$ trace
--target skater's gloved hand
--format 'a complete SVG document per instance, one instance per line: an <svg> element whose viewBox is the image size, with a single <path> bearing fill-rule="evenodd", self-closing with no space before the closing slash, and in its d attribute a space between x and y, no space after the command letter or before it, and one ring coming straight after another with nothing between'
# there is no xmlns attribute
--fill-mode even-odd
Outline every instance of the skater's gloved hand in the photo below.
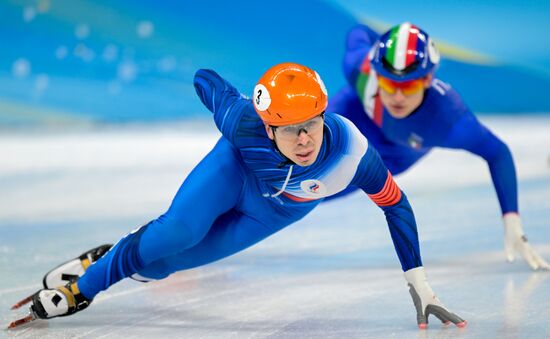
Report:
<svg viewBox="0 0 550 339"><path fill-rule="evenodd" d="M427 281L423 267L416 267L405 272L404 274L409 286L409 291L413 300L417 313L417 320L419 328L423 329L427 328L428 322L428 317L431 313L445 324L453 323L459 327L466 327L466 321L457 315L451 312L442 304L433 291Z"/></svg>
<svg viewBox="0 0 550 339"><path fill-rule="evenodd" d="M504 237L506 257L509 262L513 262L515 258L515 251L517 250L528 264L533 270L543 269L550 270L550 264L543 259L532 247L529 243L524 233L519 215L515 213L506 213L503 218L504 226Z"/></svg>

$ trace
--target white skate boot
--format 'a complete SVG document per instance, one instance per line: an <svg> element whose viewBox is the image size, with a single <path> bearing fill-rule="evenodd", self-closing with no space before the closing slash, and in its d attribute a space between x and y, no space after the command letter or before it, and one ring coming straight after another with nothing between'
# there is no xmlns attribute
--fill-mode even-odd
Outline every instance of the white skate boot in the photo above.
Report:
<svg viewBox="0 0 550 339"><path fill-rule="evenodd" d="M54 289L58 287L64 286L71 282L75 282L78 278L82 276L89 266L95 262L105 254L112 246L111 244L105 244L85 252L79 256L62 264L51 270L44 276L43 281L44 289ZM21 300L12 306L12 310L17 309L31 301L34 296L34 294Z"/></svg>
<svg viewBox="0 0 550 339"><path fill-rule="evenodd" d="M112 246L111 244L104 244L88 251L82 254L78 257L68 261L60 265L46 273L43 279L43 285L45 289L50 289L65 285L70 282L76 281L81 276L82 276L89 266L95 262L105 254Z"/></svg>
<svg viewBox="0 0 550 339"><path fill-rule="evenodd" d="M92 300L88 299L81 294L78 288L77 281L66 284L67 285L53 289L43 289L35 293L32 297L31 313L33 313L36 318L44 319L48 319L60 316L65 316L73 314L89 306Z"/></svg>

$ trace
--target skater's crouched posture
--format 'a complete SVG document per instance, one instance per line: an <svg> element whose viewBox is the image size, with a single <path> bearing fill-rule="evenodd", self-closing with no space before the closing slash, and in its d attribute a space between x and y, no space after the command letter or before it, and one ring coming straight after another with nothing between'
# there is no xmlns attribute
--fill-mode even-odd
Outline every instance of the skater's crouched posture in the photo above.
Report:
<svg viewBox="0 0 550 339"><path fill-rule="evenodd" d="M327 95L323 82L315 71L297 64L287 63L271 67L256 84L251 100L244 96L212 70L198 70L193 83L203 104L213 113L216 125L223 135L212 150L187 177L166 213L124 237L80 276L62 287L48 285L33 296L31 308L37 317L50 318L71 314L87 307L96 295L122 279L130 276L140 279L162 279L174 272L204 265L244 250L305 216L326 197L338 193L351 186L361 188L384 212L392 239L414 301L419 327L426 327L428 314L434 314L443 322L465 326L465 321L445 308L436 296L427 282L422 265L415 219L406 196L397 186L375 150L353 124L345 118L326 111ZM63 274L60 269L50 274Z"/></svg>

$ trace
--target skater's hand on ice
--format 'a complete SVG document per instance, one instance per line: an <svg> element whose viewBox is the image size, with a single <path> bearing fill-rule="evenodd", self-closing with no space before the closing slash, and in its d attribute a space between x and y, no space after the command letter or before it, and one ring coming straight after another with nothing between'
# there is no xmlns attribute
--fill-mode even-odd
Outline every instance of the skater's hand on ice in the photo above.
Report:
<svg viewBox="0 0 550 339"><path fill-rule="evenodd" d="M447 325L451 322L460 327L466 327L466 321L457 315L449 311L439 300L427 282L423 267L416 267L405 272L405 277L408 283L410 293L414 303L417 313L417 321L420 329L426 329L428 324L428 318L430 314L434 315L443 323Z"/></svg>
<svg viewBox="0 0 550 339"><path fill-rule="evenodd" d="M550 270L550 264L543 259L532 247L529 243L524 233L519 215L515 213L506 213L503 218L504 224L505 240L504 238L506 255L509 262L513 262L515 258L515 251L517 250L528 264L533 270L543 269Z"/></svg>

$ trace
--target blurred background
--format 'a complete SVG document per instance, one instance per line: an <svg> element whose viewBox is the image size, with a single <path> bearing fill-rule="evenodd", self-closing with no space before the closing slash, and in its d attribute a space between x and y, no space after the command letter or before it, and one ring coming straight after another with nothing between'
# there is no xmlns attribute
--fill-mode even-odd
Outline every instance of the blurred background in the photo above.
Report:
<svg viewBox="0 0 550 339"><path fill-rule="evenodd" d="M397 23L408 20L422 27L434 38L444 56L437 77L452 84L463 96L473 111L480 114L499 113L518 115L528 113L545 113L550 111L547 91L550 87L550 14L550 2L541 0L505 1L487 0L442 1L428 0L414 2L397 0L391 2L348 0L279 1L275 3L244 0L237 3L221 1L35 0L0 0L0 129L57 127L70 128L81 125L211 119L210 115L200 103L192 85L193 74L199 68L212 68L232 82L242 93L250 93L256 81L266 69L275 63L293 61L305 64L317 70L325 80L330 93L335 93L344 83L341 67L346 32L357 22L366 23L381 32Z"/></svg>

